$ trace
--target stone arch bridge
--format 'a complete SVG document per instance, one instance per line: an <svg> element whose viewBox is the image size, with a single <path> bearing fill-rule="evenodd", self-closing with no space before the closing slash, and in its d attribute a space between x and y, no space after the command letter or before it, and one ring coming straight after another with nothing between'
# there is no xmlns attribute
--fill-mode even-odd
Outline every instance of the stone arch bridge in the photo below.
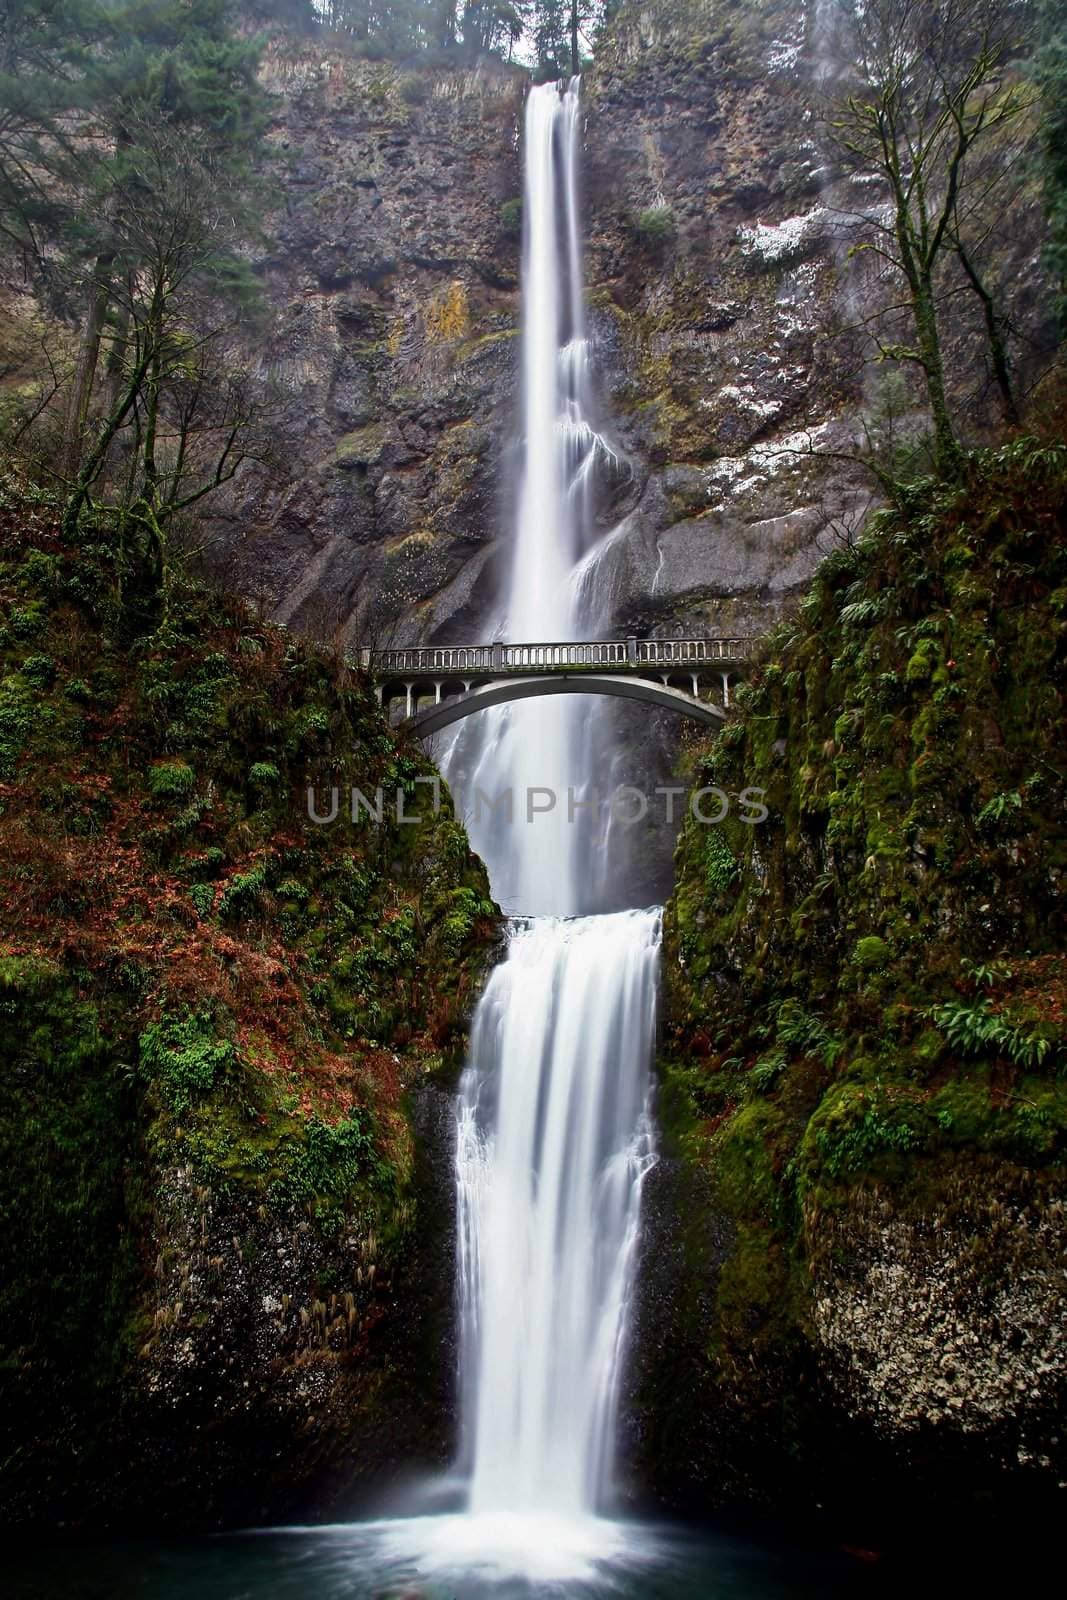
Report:
<svg viewBox="0 0 1067 1600"><path fill-rule="evenodd" d="M354 662L373 679L378 698L392 721L423 738L477 711L528 697L565 693L595 693L642 701L709 724L722 724L730 705L730 684L756 650L754 638L635 639L587 642L425 646L386 650L361 647Z"/></svg>

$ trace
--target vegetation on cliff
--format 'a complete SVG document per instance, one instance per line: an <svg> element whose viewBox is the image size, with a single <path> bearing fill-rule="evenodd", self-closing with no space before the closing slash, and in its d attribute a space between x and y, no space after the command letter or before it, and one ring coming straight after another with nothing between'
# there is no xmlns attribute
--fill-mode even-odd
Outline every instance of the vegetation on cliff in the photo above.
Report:
<svg viewBox="0 0 1067 1600"><path fill-rule="evenodd" d="M109 1419L174 1360L220 1317L232 1360L246 1340L238 1296L251 1251L297 1239L302 1253L269 1323L274 1377L303 1350L358 1367L414 1224L413 1137L404 1093L454 1051L496 930L486 878L446 800L434 815L426 759L389 732L370 693L342 662L264 622L251 606L174 577L161 598L118 558L107 530L84 524L75 544L64 540L54 502L7 484L0 526L0 1031L5 1066L0 1090L1 1342L4 1500L40 1515L40 1495L64 1492L48 1460L58 1432L83 1460L85 1416L98 1417L93 1447L102 1452ZM385 794L382 822L347 820L350 785ZM344 794L337 822L321 827L308 818L307 786L324 812L334 785ZM396 822L395 792L421 823ZM239 1229L232 1267L215 1257Z"/></svg>
<svg viewBox="0 0 1067 1600"><path fill-rule="evenodd" d="M795 620L771 638L763 665L737 695L740 715L695 761L693 781L732 793L752 785L766 789L768 820L745 827L736 810L717 828L686 820L677 853L677 887L666 914L667 1029L664 1043L663 1117L677 1147L707 1177L714 1211L731 1231L716 1278L710 1324L689 1333L714 1380L734 1394L758 1389L789 1409L775 1448L800 1448L797 1375L818 1338L843 1348L844 1335L830 1327L842 1301L841 1277L864 1272L905 1220L931 1279L924 1292L910 1284L908 1251L897 1240L890 1320L896 1344L859 1375L891 1392L911 1337L941 1370L937 1384L899 1375L896 1400L877 1393L868 1408L876 1427L906 1431L942 1423L976 1433L1025 1412L1047 1419L1062 1380L1061 1354L1034 1353L1059 1314L1043 1302L1024 1312L1030 1287L1020 1262L1038 1248L1067 1165L1067 958L1063 955L1064 672L1067 652L1067 448L1027 438L966 458L961 483L914 483L898 505L873 514L860 537L828 556ZM967 1385L980 1365L920 1324L930 1308L919 1302L948 1294L932 1284L938 1230L976 1253L970 1285L952 1289L953 1317L978 1315L976 1307L1000 1283L1013 1303L1001 1310L995 1338L1008 1341L996 1354L1018 1391L1009 1400L972 1394ZM872 1336L867 1325L872 1277L853 1301L844 1366L856 1369ZM1054 1243L1041 1244L1043 1296L1055 1292ZM992 1213L1016 1218L1007 1244ZM1017 1314L1030 1330L1006 1334ZM833 1402L848 1407L843 1378Z"/></svg>

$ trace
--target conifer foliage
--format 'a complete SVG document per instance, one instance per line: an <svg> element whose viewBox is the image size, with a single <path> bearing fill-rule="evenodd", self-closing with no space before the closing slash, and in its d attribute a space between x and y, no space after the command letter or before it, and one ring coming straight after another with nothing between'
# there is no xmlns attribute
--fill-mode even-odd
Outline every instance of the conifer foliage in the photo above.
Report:
<svg viewBox="0 0 1067 1600"><path fill-rule="evenodd" d="M0 229L18 250L43 300L77 336L61 380L62 432L50 462L67 495L66 524L70 530L98 495L116 516L118 536L131 539L157 575L162 567L163 527L172 516L233 474L248 432L239 373L219 371L226 330L254 293L245 255L252 239L265 99L256 79L258 43L238 30L226 0L23 0L0 15Z"/></svg>

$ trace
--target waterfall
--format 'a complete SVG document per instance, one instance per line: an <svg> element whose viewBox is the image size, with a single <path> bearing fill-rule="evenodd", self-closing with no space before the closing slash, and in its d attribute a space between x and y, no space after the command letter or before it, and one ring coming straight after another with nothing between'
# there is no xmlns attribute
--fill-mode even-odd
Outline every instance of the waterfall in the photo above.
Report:
<svg viewBox="0 0 1067 1600"><path fill-rule="evenodd" d="M648 1100L660 936L659 909L578 916L599 848L573 808L560 803L552 815L474 840L488 857L491 879L525 915L512 923L506 960L494 971L476 1012L458 1106L456 1156L461 1311L463 1450L469 1516L483 1542L499 1539L529 1552L549 1536L557 1553L572 1548L575 1528L595 1525L611 1496L618 1392L642 1180L653 1159ZM568 85L535 87L528 98L525 131L522 384L524 449L504 626L512 640L565 639L590 623L577 606L577 575L590 549L594 471L611 448L590 421L589 354L584 315L578 175L579 83ZM583 793L594 775L601 701L570 697L522 703L486 717L476 774L490 788Z"/></svg>
<svg viewBox="0 0 1067 1600"><path fill-rule="evenodd" d="M494 632L516 643L592 637L599 622L589 590L575 580L593 544L592 511L597 467L616 460L614 449L594 424L584 303L579 192L579 79L564 88L547 84L529 92L525 122L522 368L523 449L508 581ZM440 756L445 775L468 800L467 825L475 848L487 863L495 895L506 910L524 915L576 913L604 900L594 863L603 822L583 800L595 771L603 766L604 709L581 696L525 701L483 714L461 727ZM472 810L468 799L481 792L488 800Z"/></svg>
<svg viewBox="0 0 1067 1600"><path fill-rule="evenodd" d="M646 1530L636 1551L632 1525L611 1519L617 1407L643 1178L655 1159L648 1106L661 924L660 909L580 914L597 901L596 883L607 868L611 836L566 800L585 794L604 760L610 728L600 699L579 696L532 700L480 714L443 754L447 776L515 799L515 818L467 819L498 899L513 911L506 958L493 972L477 1008L457 1106L455 1151L460 1315L463 1513L407 1520L389 1535L398 1554L418 1549L418 1570L456 1577L585 1583L611 1562L647 1560L652 1544ZM590 420L589 352L584 320L578 175L579 83L531 90L525 122L522 383L523 446L511 567L496 627L515 642L572 638L595 625L579 603L591 548L594 478L612 449ZM529 792L557 796L555 809L528 822L522 810Z"/></svg>
<svg viewBox="0 0 1067 1600"><path fill-rule="evenodd" d="M573 920L537 919L514 930L508 959L494 972L478 1011L459 1105L457 1174L461 1249L465 1409L470 1429L470 1510L476 1514L501 1510L593 1514L610 1490L617 1382L641 1180L653 1157L645 1104L654 1022L660 913L636 911Z"/></svg>

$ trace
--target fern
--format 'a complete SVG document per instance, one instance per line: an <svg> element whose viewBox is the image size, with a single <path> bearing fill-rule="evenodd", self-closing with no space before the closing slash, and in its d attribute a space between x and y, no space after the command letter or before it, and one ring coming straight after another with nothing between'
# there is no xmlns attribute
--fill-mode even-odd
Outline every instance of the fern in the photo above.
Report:
<svg viewBox="0 0 1067 1600"><path fill-rule="evenodd" d="M934 1009L928 1015L953 1047L965 1054L977 1055L985 1053L1005 1056L1016 1065L1029 1069L1043 1065L1053 1047L1053 1042L1047 1035L1027 1031L994 1011L989 1000L985 998L976 1002L953 1001Z"/></svg>
<svg viewBox="0 0 1067 1600"><path fill-rule="evenodd" d="M965 975L976 988L990 988L1001 982L1005 982L1011 979L1013 975L1012 969L1005 961L997 960L986 963L974 963L964 956L961 960L961 967Z"/></svg>
<svg viewBox="0 0 1067 1600"><path fill-rule="evenodd" d="M883 602L876 598L867 598L846 604L839 614L840 623L846 627L862 626L873 623L881 619L884 613Z"/></svg>
<svg viewBox="0 0 1067 1600"><path fill-rule="evenodd" d="M975 820L979 826L997 823L1014 814L1021 812L1023 806L1022 797L1018 791L1008 791L994 796L982 809Z"/></svg>

